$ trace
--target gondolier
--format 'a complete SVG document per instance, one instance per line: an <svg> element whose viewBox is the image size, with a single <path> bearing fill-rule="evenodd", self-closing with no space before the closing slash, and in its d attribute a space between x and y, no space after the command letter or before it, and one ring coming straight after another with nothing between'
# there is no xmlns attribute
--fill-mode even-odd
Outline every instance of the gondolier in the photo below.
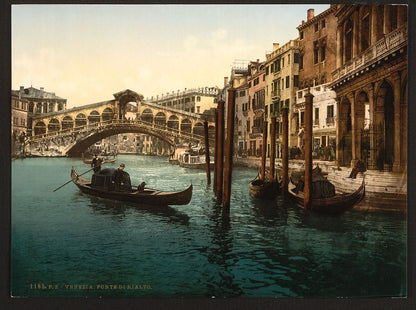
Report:
<svg viewBox="0 0 416 310"><path fill-rule="evenodd" d="M96 154L95 155L91 163L91 168L92 166L95 173L100 171L101 170L101 166L103 161L100 157L99 159Z"/></svg>

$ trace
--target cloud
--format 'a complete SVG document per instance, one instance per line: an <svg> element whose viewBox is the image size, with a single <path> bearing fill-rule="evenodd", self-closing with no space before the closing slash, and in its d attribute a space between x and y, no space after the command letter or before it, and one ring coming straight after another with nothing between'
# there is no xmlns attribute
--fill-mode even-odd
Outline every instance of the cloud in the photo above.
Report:
<svg viewBox="0 0 416 310"><path fill-rule="evenodd" d="M211 33L210 35L211 41L224 40L227 36L227 30L223 29L224 28L220 28L212 32Z"/></svg>

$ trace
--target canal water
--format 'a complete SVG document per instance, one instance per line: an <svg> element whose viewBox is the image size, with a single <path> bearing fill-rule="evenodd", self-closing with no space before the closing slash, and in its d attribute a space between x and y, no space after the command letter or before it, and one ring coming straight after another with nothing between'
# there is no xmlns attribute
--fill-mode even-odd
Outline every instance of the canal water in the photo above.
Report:
<svg viewBox="0 0 416 310"><path fill-rule="evenodd" d="M248 192L248 182L257 175L255 170L244 168L234 168L231 201L231 215L229 221L222 220L220 208L215 202L212 187L206 185L205 171L192 170L169 164L166 158L146 156L119 155L116 163L106 165L116 167L123 161L135 186L145 180L147 186L163 190L182 190L192 182L194 186L192 201L187 206L152 207L105 200L82 194L72 182L54 193L55 188L70 180L70 170L73 165L79 174L89 169L80 159L62 158L36 158L12 161L12 226L11 287L13 296L96 297L278 297L378 297L406 295L407 235L406 215L393 213L366 213L353 210L339 216L328 216L306 212L279 198L273 201L262 201L251 198Z"/></svg>

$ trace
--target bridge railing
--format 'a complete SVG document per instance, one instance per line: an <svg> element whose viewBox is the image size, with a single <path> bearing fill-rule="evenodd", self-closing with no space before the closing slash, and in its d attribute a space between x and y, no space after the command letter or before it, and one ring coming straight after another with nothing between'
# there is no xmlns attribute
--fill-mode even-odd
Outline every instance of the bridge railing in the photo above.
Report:
<svg viewBox="0 0 416 310"><path fill-rule="evenodd" d="M134 127L139 125L156 130L161 134L165 134L167 130L175 136L182 138L188 139L194 141L203 141L205 136L170 127L166 124L167 125L161 125L154 122L150 122L144 121L140 119L132 120L123 119L119 120L111 119L112 120L103 121L89 124L47 133L37 135L28 137L27 141L38 141L47 138L51 138L59 136L64 136L71 135L74 133L83 133L91 131L101 127L105 127L119 124L124 126L130 124ZM214 138L209 138L210 143L214 142Z"/></svg>

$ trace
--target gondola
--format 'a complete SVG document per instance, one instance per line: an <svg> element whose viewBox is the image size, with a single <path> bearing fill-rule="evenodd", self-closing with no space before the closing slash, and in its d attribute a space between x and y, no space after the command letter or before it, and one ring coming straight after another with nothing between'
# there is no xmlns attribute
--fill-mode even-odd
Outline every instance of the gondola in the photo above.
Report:
<svg viewBox="0 0 416 310"><path fill-rule="evenodd" d="M295 171L291 171L290 176L290 181L295 185L297 185L299 182L304 176L305 171L303 170L299 170ZM321 171L323 170L317 165L316 167L312 169L312 179L320 179L326 175L328 174Z"/></svg>
<svg viewBox="0 0 416 310"><path fill-rule="evenodd" d="M251 195L252 196L256 198L271 199L275 198L280 192L280 185L278 181L277 180L267 181L269 180L262 181L259 175L257 175L255 179L252 180L249 184L249 191Z"/></svg>
<svg viewBox="0 0 416 310"><path fill-rule="evenodd" d="M114 155L114 158L111 158L111 159L107 157L104 157L103 160L102 164L107 163L114 163L116 161L116 157ZM83 155L83 162L86 164L90 164L92 163L92 159L85 159Z"/></svg>
<svg viewBox="0 0 416 310"><path fill-rule="evenodd" d="M192 197L192 192L193 188L192 184L186 189L182 191L163 191L147 188L136 188L135 190L125 191L116 191L113 189L112 178L112 174L115 169L111 168L104 169L94 175L92 180L83 177L77 174L72 167L71 174L71 178L74 184L84 193L104 198L115 200L152 205L185 205L189 203Z"/></svg>
<svg viewBox="0 0 416 310"><path fill-rule="evenodd" d="M353 192L349 193L336 193L335 196L328 198L319 198L311 200L311 211L322 213L333 214L339 214L344 212L352 208L364 197L365 193L365 176L364 176L361 184L358 189ZM290 185L288 191L289 196L299 207L303 208L304 204L304 196L303 192L295 193L295 184Z"/></svg>

